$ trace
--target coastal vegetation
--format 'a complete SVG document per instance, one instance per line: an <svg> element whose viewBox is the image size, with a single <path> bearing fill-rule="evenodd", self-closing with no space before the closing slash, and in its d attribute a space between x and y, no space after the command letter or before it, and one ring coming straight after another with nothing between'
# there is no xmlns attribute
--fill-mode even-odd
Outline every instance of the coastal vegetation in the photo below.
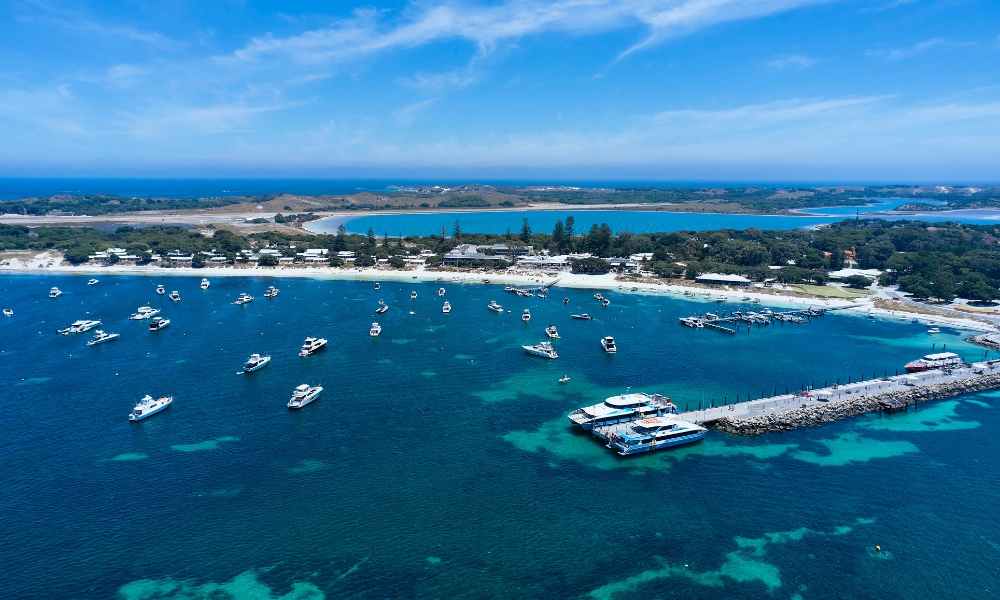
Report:
<svg viewBox="0 0 1000 600"><path fill-rule="evenodd" d="M310 248L328 249L332 267L346 264L337 252L354 252L356 266L375 266L381 258L398 269L406 266L405 259L419 257L431 266L440 264L444 254L459 244L504 244L512 250L526 246L553 254L589 253L594 259L575 261L573 271L591 273L606 272L612 265L603 259L632 257L642 270L661 277L693 279L704 273L739 274L755 281L772 280L788 284L824 285L832 272L850 266L881 271L879 284L896 285L916 298L949 300L957 296L976 301L1000 299L1000 226L877 220L848 220L814 230L788 230L730 229L652 233L613 232L607 225L593 225L587 232L578 233L572 216L557 222L551 234L533 231L527 221L520 232L499 235L462 232L457 221L451 235L392 237L370 231L365 235L349 234L342 225L334 235L314 235L271 231L242 235L223 229L187 229L175 226L121 227L109 232L94 228L0 226L0 250L59 250L72 264L87 262L92 254L113 247L124 248L141 263L148 263L153 255L213 253L231 263L245 259L241 253L276 247L283 256L294 258ZM851 287L864 288L873 281L860 274L841 280ZM508 261L480 261L465 267L508 267ZM202 257L194 265L205 264Z"/></svg>

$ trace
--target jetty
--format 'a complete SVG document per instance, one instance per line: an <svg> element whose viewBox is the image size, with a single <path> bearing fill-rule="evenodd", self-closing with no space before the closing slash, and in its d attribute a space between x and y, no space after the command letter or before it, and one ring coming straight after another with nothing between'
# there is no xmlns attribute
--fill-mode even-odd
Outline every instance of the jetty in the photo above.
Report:
<svg viewBox="0 0 1000 600"><path fill-rule="evenodd" d="M918 403L965 394L1000 388L1000 361L966 363L964 367L947 370L933 370L807 390L739 403L724 402L723 406L710 406L677 414L676 418L712 427L728 433L751 435L815 425L870 412L892 413L909 410L911 406L916 410Z"/></svg>
<svg viewBox="0 0 1000 600"><path fill-rule="evenodd" d="M735 334L745 322L748 332L751 325L767 326L777 322L799 324L808 322L813 318L825 316L826 312L854 308L862 305L856 304L846 306L816 309L811 308L776 311L766 308L758 310L741 310L729 311L728 316L724 310L722 315L715 313L707 313L703 316L679 317L680 323L685 326L698 329L707 328L729 334Z"/></svg>
<svg viewBox="0 0 1000 600"><path fill-rule="evenodd" d="M557 284L561 280L558 278L548 283L543 283L536 285L514 286L506 286L503 291L514 293L521 296L532 296L540 292L543 293L547 293L549 289Z"/></svg>

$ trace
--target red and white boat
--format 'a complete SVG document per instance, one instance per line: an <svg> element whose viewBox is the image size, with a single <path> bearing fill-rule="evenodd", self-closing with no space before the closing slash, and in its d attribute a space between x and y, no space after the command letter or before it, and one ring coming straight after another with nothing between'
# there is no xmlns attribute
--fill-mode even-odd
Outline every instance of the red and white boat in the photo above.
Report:
<svg viewBox="0 0 1000 600"><path fill-rule="evenodd" d="M929 354L920 359L908 363L904 366L908 373L920 372L933 369L951 368L960 366L963 362L960 356L954 353L944 352L943 353Z"/></svg>

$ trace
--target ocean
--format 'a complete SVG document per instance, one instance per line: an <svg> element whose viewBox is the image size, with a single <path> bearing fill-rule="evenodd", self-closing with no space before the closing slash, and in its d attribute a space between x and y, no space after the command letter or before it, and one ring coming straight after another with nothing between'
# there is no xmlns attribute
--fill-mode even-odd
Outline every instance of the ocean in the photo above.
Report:
<svg viewBox="0 0 1000 600"><path fill-rule="evenodd" d="M967 598L991 597L1000 586L996 483L1000 478L999 393L975 394L923 405L914 413L868 416L745 440L712 431L697 445L624 459L570 426L566 413L628 389L662 393L684 408L701 402L730 402L814 384L894 373L906 362L941 346L977 360L985 351L962 341L969 333L946 327L933 336L922 325L833 313L804 325L782 324L732 336L678 326L677 317L738 305L604 290L613 303L602 309L589 291L554 288L547 299L516 297L493 284L382 282L381 291L363 281L216 277L208 291L198 290L199 276L104 276L92 287L85 276L4 275L0 303L15 314L0 321L0 597L237 599L400 598ZM54 331L80 318L101 319L103 330L123 334L118 342L87 348L88 334L61 336ZM146 394L175 396L171 408L137 424L127 421L132 405ZM549 323L560 328L557 361L527 356L518 346L540 342ZM161 308L172 325L154 334L127 316L143 304ZM284 407L293 388L301 382L325 387L320 399L298 412ZM234 374L254 351L273 356L271 365L252 375ZM329 338L328 349L306 359L295 355L306 335ZM606 334L617 338L618 355L604 355L598 341ZM153 292L158 282L183 296L178 304ZM257 296L248 306L230 304L241 291ZM568 318L581 310L597 317L588 323ZM277 299L262 298L268 284L281 288ZM375 319L384 327L378 339L367 334ZM383 316L373 314L380 298L391 307ZM52 285L66 292L56 300L45 297ZM487 312L490 299L511 313ZM455 307L449 315L439 311L444 298ZM519 320L524 307L532 310L530 324Z"/></svg>

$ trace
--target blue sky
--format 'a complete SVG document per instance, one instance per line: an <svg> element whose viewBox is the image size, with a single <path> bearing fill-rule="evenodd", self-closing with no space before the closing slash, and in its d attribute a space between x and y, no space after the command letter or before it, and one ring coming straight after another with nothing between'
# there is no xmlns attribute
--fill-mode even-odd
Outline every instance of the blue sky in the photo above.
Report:
<svg viewBox="0 0 1000 600"><path fill-rule="evenodd" d="M993 0L585 0L306 2L219 1L31 2L11 0L0 4L0 176L221 176L570 178L675 180L1000 182L1000 4Z"/></svg>

